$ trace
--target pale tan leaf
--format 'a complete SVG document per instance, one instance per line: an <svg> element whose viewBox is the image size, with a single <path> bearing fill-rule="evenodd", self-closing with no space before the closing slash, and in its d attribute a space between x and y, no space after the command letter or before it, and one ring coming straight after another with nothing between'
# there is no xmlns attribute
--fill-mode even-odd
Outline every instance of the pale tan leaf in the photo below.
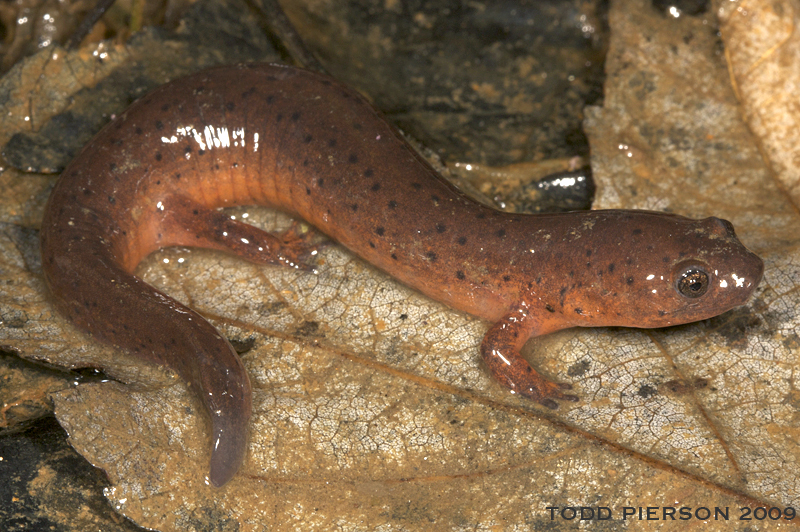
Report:
<svg viewBox="0 0 800 532"><path fill-rule="evenodd" d="M758 1L715 1L730 72L730 80L738 94L747 123L756 136L773 173L796 205L800 202L800 145L797 141L800 128L800 72L797 67L800 63L800 7L797 3L778 0Z"/></svg>

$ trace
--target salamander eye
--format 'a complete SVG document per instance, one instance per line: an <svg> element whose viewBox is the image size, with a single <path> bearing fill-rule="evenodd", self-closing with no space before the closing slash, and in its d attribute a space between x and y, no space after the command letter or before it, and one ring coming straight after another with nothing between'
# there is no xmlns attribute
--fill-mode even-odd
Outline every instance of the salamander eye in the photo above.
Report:
<svg viewBox="0 0 800 532"><path fill-rule="evenodd" d="M696 266L692 266L685 269L679 276L677 282L677 290L684 296L690 298L696 298L701 296L706 293L709 285L709 277L707 273Z"/></svg>

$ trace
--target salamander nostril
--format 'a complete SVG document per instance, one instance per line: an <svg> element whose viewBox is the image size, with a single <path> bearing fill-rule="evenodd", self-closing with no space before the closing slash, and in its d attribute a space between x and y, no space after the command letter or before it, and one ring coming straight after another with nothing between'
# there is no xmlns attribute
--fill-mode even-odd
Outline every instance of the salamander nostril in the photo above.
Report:
<svg viewBox="0 0 800 532"><path fill-rule="evenodd" d="M735 237L735 231L732 223L727 220L719 218L711 217L716 221L719 226L724 232L725 235L729 237Z"/></svg>

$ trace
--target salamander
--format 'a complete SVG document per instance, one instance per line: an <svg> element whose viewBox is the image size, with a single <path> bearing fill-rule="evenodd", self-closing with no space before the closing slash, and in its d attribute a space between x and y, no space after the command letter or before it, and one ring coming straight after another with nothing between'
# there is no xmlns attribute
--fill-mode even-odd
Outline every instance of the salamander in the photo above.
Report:
<svg viewBox="0 0 800 532"><path fill-rule="evenodd" d="M307 222L366 261L431 298L490 322L479 351L493 377L510 391L554 409L559 401L577 401L566 384L551 382L535 371L519 352L528 339L569 327L620 326L654 328L707 319L746 302L762 278L763 262L739 242L730 223L712 216L698 221L673 214L631 210L609 210L533 215L504 213L471 200L443 178L417 154L361 95L326 76L275 64L246 64L210 69L167 84L141 98L99 132L62 173L47 203L41 233L43 271L56 307L81 329L146 361L163 364L175 371L201 400L211 420L212 436L209 481L222 487L239 469L246 453L248 425L252 407L250 383L245 368L228 341L199 314L142 281L133 271L144 256L164 246L193 246L225 251L257 263L307 268L313 263L313 245L296 230L273 235L225 215L218 208L254 204L275 207Z"/></svg>

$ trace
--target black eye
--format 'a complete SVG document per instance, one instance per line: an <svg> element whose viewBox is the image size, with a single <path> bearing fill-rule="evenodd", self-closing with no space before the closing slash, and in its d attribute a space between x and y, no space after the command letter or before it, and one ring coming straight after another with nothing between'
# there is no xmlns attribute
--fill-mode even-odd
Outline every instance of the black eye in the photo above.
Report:
<svg viewBox="0 0 800 532"><path fill-rule="evenodd" d="M684 296L690 298L696 298L701 296L707 291L709 284L709 277L707 273L696 267L691 267L683 271L679 277L677 283L677 290Z"/></svg>

